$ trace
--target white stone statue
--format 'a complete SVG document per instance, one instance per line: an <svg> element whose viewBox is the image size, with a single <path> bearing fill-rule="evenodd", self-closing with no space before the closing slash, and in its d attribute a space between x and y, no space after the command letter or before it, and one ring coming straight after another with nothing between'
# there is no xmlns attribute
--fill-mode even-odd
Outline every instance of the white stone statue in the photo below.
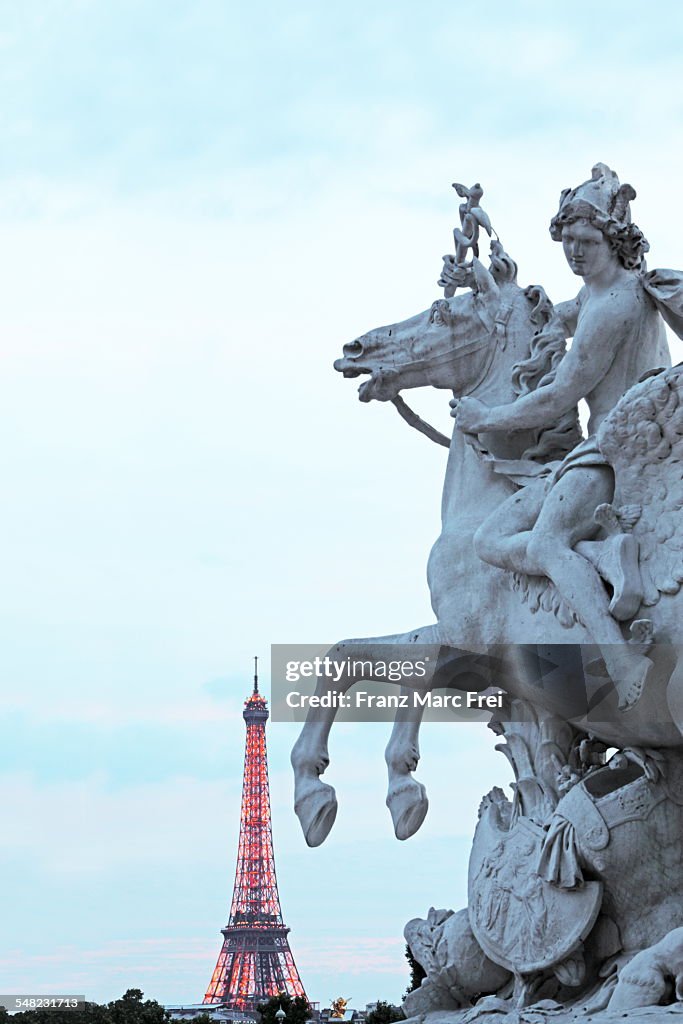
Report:
<svg viewBox="0 0 683 1024"><path fill-rule="evenodd" d="M429 558L428 579L437 622L400 635L341 641L330 653L338 660L378 660L387 646L431 644L439 649L437 672L423 685L484 691L494 683L508 693L506 711L492 722L515 772L515 799L510 803L499 789L484 799L471 853L469 907L458 916L442 911L407 926L406 937L428 978L406 1001L406 1012L435 1020L571 1019L588 1009L609 1021L611 993L621 1013L646 1005L633 997L641 976L651 979L659 1000L677 995L662 964L671 963L677 986L683 957L683 796L683 519L683 367L671 367L662 318L683 337L683 274L644 268L647 243L629 216L634 190L601 163L587 182L562 194L550 235L563 243L569 266L585 283L576 299L554 307L540 286L519 287L516 264L495 237L488 269L477 259L479 226L494 234L481 205L482 187L454 186L463 199L454 257L445 257L441 280L446 297L408 321L373 330L347 346L335 366L345 377L370 376L359 388L360 400L392 401L409 423L450 447L442 503L442 531ZM319 779L328 764L327 739L336 711L332 707L312 709L294 749L295 807L310 846L324 841L337 814L334 790ZM429 806L424 788L412 775L419 760L418 734L422 712L414 707L397 718L387 750L388 804L399 839L419 829ZM456 424L450 442L416 417L398 393L421 385L451 390ZM575 405L585 397L590 408L589 437L581 439ZM349 674L334 689L348 689L360 679ZM319 679L317 693L329 691L329 680ZM607 763L605 749L618 750Z"/></svg>
<svg viewBox="0 0 683 1024"><path fill-rule="evenodd" d="M504 569L549 578L599 644L624 709L639 699L651 662L636 645L624 645L619 622L631 620L642 602L637 546L631 532L614 532L606 542L592 540L610 512L614 491L614 473L596 441L596 431L624 393L652 368L671 365L662 318L643 286L639 271L648 245L642 233L630 220L629 201L636 193L603 164L595 166L592 178L576 189L562 193L559 211L551 223L551 236L562 243L570 268L585 282L577 298L556 308L555 328L574 341L551 383L505 406L490 407L473 397L452 400L458 426L466 431L514 430L550 426L585 397L590 409L589 437L568 454L547 480L536 482L503 503L479 528L474 546L481 558ZM600 574L613 586L613 596L609 602Z"/></svg>

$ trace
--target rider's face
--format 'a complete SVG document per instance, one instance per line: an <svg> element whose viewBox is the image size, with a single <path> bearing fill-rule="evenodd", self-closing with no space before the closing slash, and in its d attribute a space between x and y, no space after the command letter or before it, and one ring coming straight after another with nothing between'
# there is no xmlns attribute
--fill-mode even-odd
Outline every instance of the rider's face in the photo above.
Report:
<svg viewBox="0 0 683 1024"><path fill-rule="evenodd" d="M594 278L618 263L618 259L605 235L585 219L579 219L564 226L562 233L562 243L566 259L572 271L586 280Z"/></svg>

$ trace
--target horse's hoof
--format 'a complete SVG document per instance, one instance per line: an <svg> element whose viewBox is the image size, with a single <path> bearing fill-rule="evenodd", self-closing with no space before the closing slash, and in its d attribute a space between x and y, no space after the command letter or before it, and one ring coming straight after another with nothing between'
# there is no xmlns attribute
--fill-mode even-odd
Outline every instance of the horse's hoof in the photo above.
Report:
<svg viewBox="0 0 683 1024"><path fill-rule="evenodd" d="M400 840L404 840L415 834L423 823L428 810L428 799L424 785L412 778L405 778L399 783L391 787L386 800L386 804L390 811L396 837Z"/></svg>
<svg viewBox="0 0 683 1024"><path fill-rule="evenodd" d="M306 786L306 790L295 802L295 812L299 819L307 845L312 848L321 845L328 835L335 821L338 807L334 788L316 778L310 781Z"/></svg>

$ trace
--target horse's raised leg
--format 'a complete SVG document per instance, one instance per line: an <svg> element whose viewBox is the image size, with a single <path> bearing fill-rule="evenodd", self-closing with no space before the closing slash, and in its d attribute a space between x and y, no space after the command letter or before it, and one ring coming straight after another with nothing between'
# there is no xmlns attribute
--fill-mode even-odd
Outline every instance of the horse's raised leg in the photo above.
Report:
<svg viewBox="0 0 683 1024"><path fill-rule="evenodd" d="M388 789L386 803L391 815L396 837L403 840L413 835L422 825L428 809L428 800L425 786L412 776L419 762L419 730L423 715L423 707L415 704L412 698L415 688L402 687L401 694L410 697L408 707L398 711L385 753L385 759L388 771ZM438 626L432 625L406 635L408 644L439 644ZM430 676L430 683L419 689L426 692L434 686Z"/></svg>
<svg viewBox="0 0 683 1024"><path fill-rule="evenodd" d="M329 764L328 745L329 733L336 716L336 707L326 708L310 708L300 735L293 748L291 758L295 779L295 811L299 819L308 846L319 846L329 834L337 814L337 802L334 788L319 780ZM379 662L386 658L386 646L435 642L436 626L420 630L380 637L342 641L327 652L327 657L339 664L356 662ZM328 677L319 677L315 692L319 697L331 691L344 694L355 683L374 680L371 672L357 676L350 672L344 672L339 680L332 683ZM377 681L386 682L385 676L378 676Z"/></svg>
<svg viewBox="0 0 683 1024"><path fill-rule="evenodd" d="M394 723L390 739L385 752L385 758L388 770L388 790L386 802L391 814L396 837L401 840L409 838L421 827L428 809L428 799L424 785L412 777L412 773L416 770L420 755L418 737L423 714L423 707L409 704L408 708L401 711ZM401 693L412 697L413 689L402 688Z"/></svg>
<svg viewBox="0 0 683 1024"><path fill-rule="evenodd" d="M327 738L336 714L336 709L319 708L309 710L303 729L292 750L291 761L295 778L294 809L299 818L306 842L311 848L320 845L328 835L335 821L337 810L337 802L334 788L320 780L319 776L324 772L329 762L327 751ZM319 681L316 691L325 692Z"/></svg>
<svg viewBox="0 0 683 1024"><path fill-rule="evenodd" d="M419 761L419 732L425 706L410 699L407 708L399 710L385 754L389 779L388 793L386 802L391 814L396 837L402 840L409 838L421 827L428 809L428 799L424 785L412 776ZM487 655L482 651L469 651L444 645L440 647L439 663L423 687L414 687L424 694L439 686L461 691L466 689L484 691L493 684L492 669ZM428 626L414 642L433 644L437 642L435 635ZM413 696L414 688L403 688L401 692Z"/></svg>

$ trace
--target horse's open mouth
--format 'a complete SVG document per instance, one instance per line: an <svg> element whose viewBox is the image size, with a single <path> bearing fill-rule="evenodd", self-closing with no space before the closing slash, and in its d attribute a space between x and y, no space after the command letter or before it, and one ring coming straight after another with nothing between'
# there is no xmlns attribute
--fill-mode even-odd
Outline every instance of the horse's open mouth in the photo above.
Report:
<svg viewBox="0 0 683 1024"><path fill-rule="evenodd" d="M383 401L393 398L397 390L392 379L394 374L381 368L372 368L358 364L354 359L346 356L334 361L334 368L345 377L354 378L363 375L369 375L369 379L364 381L359 387L358 392L360 401L367 402L376 399Z"/></svg>
<svg viewBox="0 0 683 1024"><path fill-rule="evenodd" d="M373 376L370 379L363 382L358 389L359 400L366 402L371 400L374 396L370 393L375 383Z"/></svg>
<svg viewBox="0 0 683 1024"><path fill-rule="evenodd" d="M342 374L346 378L354 378L364 374L368 374L373 373L371 369L358 364L355 360L345 356L334 361L334 369Z"/></svg>

